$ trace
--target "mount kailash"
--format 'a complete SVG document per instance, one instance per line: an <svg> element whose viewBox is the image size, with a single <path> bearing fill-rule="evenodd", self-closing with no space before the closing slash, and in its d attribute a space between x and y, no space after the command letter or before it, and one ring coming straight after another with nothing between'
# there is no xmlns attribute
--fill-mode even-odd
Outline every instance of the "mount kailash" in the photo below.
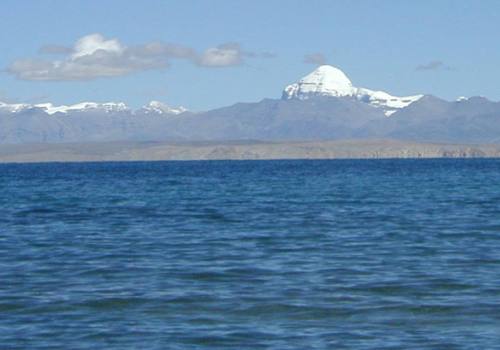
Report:
<svg viewBox="0 0 500 350"><path fill-rule="evenodd" d="M155 100L140 109L132 110L126 104L111 102L105 103L85 102L73 105L56 106L50 103L32 104L12 104L0 102L0 143L81 142L121 141L125 140L154 141L301 140L370 139L386 138L428 142L485 143L500 143L500 104L482 97L462 98L456 101L446 101L431 95L418 95L399 97L384 92L354 86L344 72L332 66L323 65L296 82L285 87L281 99L267 99L253 103L238 103L230 106L203 112L191 112L182 107L171 107Z"/></svg>

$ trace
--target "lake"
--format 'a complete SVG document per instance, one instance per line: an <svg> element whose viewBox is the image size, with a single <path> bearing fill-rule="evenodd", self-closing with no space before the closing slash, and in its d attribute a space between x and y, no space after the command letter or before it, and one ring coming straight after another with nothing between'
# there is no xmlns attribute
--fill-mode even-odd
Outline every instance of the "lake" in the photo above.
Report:
<svg viewBox="0 0 500 350"><path fill-rule="evenodd" d="M8 164L0 165L0 342L2 349L401 349L491 349L498 347L500 336L500 160L477 159L431 160L319 160Z"/></svg>

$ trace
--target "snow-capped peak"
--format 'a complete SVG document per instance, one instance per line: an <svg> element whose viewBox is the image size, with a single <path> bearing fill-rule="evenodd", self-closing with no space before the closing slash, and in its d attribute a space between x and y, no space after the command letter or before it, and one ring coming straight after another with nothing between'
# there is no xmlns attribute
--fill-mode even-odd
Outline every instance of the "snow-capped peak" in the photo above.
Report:
<svg viewBox="0 0 500 350"><path fill-rule="evenodd" d="M339 69L329 65L322 65L309 74L304 77L297 82L286 87L283 93L283 99L306 99L312 96L334 96L338 97L345 96L353 96L356 92L356 90L347 76Z"/></svg>
<svg viewBox="0 0 500 350"><path fill-rule="evenodd" d="M377 108L382 108L386 116L389 116L398 110L405 107L421 98L424 95L418 95L403 97L392 96L386 92L354 87L349 78L338 68L328 65L322 65L296 83L287 86L284 90L282 96L283 99L298 99L303 100L318 96L351 97L363 102L367 103Z"/></svg>
<svg viewBox="0 0 500 350"><path fill-rule="evenodd" d="M177 107L171 107L166 104L163 103L158 101L151 101L151 102L142 108L148 113L168 114L177 115L187 111L187 109L181 106Z"/></svg>

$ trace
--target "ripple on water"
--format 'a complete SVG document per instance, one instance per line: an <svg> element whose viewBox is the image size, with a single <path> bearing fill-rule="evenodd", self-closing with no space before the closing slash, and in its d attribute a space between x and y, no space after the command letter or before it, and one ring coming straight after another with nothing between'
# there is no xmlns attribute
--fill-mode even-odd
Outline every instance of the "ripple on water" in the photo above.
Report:
<svg viewBox="0 0 500 350"><path fill-rule="evenodd" d="M190 162L0 165L0 342L5 349L135 349L141 347L156 349L332 349L415 349L430 348L465 349L492 349L498 346L500 283L497 276L500 263L500 187L492 185L500 182L500 160L387 160L383 161L292 161Z"/></svg>

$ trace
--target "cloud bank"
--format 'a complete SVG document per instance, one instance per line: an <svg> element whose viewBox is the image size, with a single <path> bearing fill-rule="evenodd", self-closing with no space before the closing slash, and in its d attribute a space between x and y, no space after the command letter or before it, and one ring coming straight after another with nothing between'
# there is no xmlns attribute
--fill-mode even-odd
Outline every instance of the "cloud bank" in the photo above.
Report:
<svg viewBox="0 0 500 350"><path fill-rule="evenodd" d="M196 63L201 66L206 67L225 67L239 65L243 62L243 58L248 55L242 51L238 43L229 43L214 48L210 48L206 50L200 55L196 59Z"/></svg>
<svg viewBox="0 0 500 350"><path fill-rule="evenodd" d="M171 59L180 59L187 60L200 67L218 68L242 65L246 58L257 57L266 57L267 54L258 54L244 51L238 43L229 43L206 49L201 54L191 48L181 45L156 42L135 46L125 46L117 39L107 39L97 32L78 39L72 48L55 45L43 46L38 52L42 54L61 55L63 58L50 60L39 58L20 59L15 61L7 68L7 72L22 80L39 81L56 81L89 80L100 78L124 76L133 73L150 70L155 70L169 68Z"/></svg>

